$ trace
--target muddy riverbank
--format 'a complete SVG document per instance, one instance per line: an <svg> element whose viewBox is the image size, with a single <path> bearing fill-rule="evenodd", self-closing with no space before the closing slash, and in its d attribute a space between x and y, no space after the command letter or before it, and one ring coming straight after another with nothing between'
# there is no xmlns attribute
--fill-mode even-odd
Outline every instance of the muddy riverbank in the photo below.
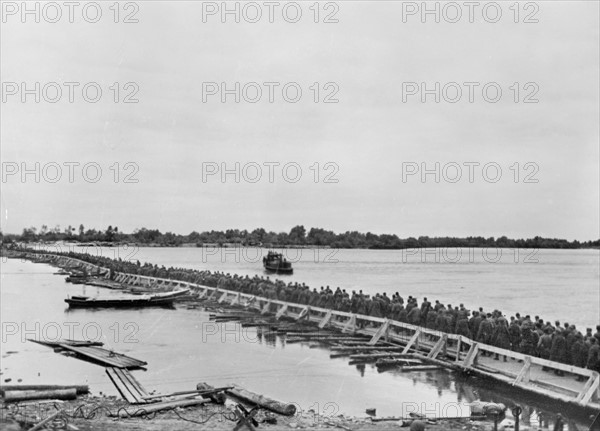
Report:
<svg viewBox="0 0 600 431"><path fill-rule="evenodd" d="M112 397L85 396L73 401L42 403L16 406L1 405L0 428L6 431L25 431L35 424L60 410L64 412L52 422L55 429L90 431L151 431L174 430L180 431L215 430L233 430L238 420L233 410L234 404L222 406L210 404L199 407L181 408L142 418L117 419L110 417L108 413L114 413L124 408L129 411L135 411L134 407L128 406L125 402ZM337 429L357 431L384 431L402 429L410 430L411 421L394 420L375 422L368 417L355 417L342 415L332 416L321 416L312 411L308 411L289 417L272 414L260 409L255 418L259 424L258 429L271 430L300 429ZM467 419L426 422L426 429L430 431L476 430L481 431L489 431L493 429L493 422L472 421ZM520 429L535 429L526 427Z"/></svg>

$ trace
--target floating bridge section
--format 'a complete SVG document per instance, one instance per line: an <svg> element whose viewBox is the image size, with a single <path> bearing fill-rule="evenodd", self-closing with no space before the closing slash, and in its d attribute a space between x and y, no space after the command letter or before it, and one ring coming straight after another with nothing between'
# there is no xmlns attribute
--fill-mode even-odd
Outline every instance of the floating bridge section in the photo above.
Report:
<svg viewBox="0 0 600 431"><path fill-rule="evenodd" d="M370 345L374 345L381 338L403 346L403 353L419 353L424 360L452 369L469 372L510 385L517 388L576 406L600 411L600 374L595 371L538 358L480 343L460 335L445 333L388 319L362 315L270 299L249 294L191 283L127 273L115 273L114 281L129 285L173 287L186 287L203 297L213 299L225 305L239 305L254 309L263 314L274 314L277 319L284 317L317 323L320 328L336 328L345 333L353 333L371 336ZM60 255L44 255L44 261L68 268L85 268L92 273L96 272L108 277L109 270L80 260ZM28 257L40 260L40 254L32 253ZM554 374L556 370L568 373L563 376ZM582 376L584 381L576 381L575 376ZM496 354L500 356L500 360L492 359ZM438 359L443 352L445 359ZM502 361L504 356L508 358L507 362Z"/></svg>

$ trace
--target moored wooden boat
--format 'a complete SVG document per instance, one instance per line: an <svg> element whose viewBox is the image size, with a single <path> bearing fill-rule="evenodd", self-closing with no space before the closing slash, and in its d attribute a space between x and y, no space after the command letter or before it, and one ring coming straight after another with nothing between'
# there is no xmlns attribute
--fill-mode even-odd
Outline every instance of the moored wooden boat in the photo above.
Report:
<svg viewBox="0 0 600 431"><path fill-rule="evenodd" d="M119 297L93 298L82 296L75 296L65 299L65 302L69 304L69 307L80 308L118 308L171 306L176 299L188 294L189 288L177 291L161 293L150 295L134 295Z"/></svg>

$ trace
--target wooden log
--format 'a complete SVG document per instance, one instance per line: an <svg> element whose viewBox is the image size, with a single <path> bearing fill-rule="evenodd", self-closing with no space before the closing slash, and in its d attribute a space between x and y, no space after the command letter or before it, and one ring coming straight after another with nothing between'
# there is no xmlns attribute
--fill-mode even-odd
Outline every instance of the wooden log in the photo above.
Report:
<svg viewBox="0 0 600 431"><path fill-rule="evenodd" d="M354 341L360 345L364 345L364 339L358 339L339 337L290 337L286 336L285 343L291 343L308 342L310 341L324 343L329 343L338 342L344 340Z"/></svg>
<svg viewBox="0 0 600 431"><path fill-rule="evenodd" d="M343 352L330 353L330 356L329 356L331 359L345 357L350 356L351 352L352 351L341 351Z"/></svg>
<svg viewBox="0 0 600 431"><path fill-rule="evenodd" d="M141 416L164 410L171 410L180 407L188 407L200 405L209 402L209 400L200 398L202 399L186 399L162 402L144 405L143 407L138 407L134 409L127 410L122 408L116 413L111 412L108 416L124 418L136 416Z"/></svg>
<svg viewBox="0 0 600 431"><path fill-rule="evenodd" d="M400 358L381 358L377 360L375 365L378 367L406 366L411 365L416 365L418 364L423 365L422 361L414 359ZM433 367L439 367L434 365L427 365Z"/></svg>
<svg viewBox="0 0 600 431"><path fill-rule="evenodd" d="M296 407L292 404L288 404L270 399L262 395L251 392L237 385L231 384L233 388L225 392L228 393L227 394L250 404L255 405L285 416L293 416L296 412Z"/></svg>
<svg viewBox="0 0 600 431"><path fill-rule="evenodd" d="M384 352L382 353L376 353L356 354L350 355L350 359L360 361L358 360L363 360L367 361L376 360L380 358L392 358L399 359L404 358L409 359L413 359L413 354L392 353L388 353Z"/></svg>
<svg viewBox="0 0 600 431"><path fill-rule="evenodd" d="M273 324L266 322L251 322L247 321L249 322L241 322L241 326L244 327L263 327L270 326Z"/></svg>
<svg viewBox="0 0 600 431"><path fill-rule="evenodd" d="M360 345L356 346L345 346L335 347L331 349L342 352L363 351L383 351L400 352L404 349L401 347L391 347L369 346Z"/></svg>
<svg viewBox="0 0 600 431"><path fill-rule="evenodd" d="M283 330L279 327L277 330L278 333L284 333L288 336L293 337L315 337L332 336L336 335L343 336L343 335L338 333L327 331L307 332L309 331L297 331Z"/></svg>
<svg viewBox="0 0 600 431"><path fill-rule="evenodd" d="M25 391L20 390L18 391L5 391L4 396L4 402L8 403L11 402L15 402L33 400L49 399L70 400L76 399L78 393L74 387L69 389L48 390L42 391L31 390Z"/></svg>
<svg viewBox="0 0 600 431"><path fill-rule="evenodd" d="M5 391L34 391L53 390L68 389L75 388L77 395L80 395L89 393L89 386L85 385L0 385L0 395L4 395Z"/></svg>
<svg viewBox="0 0 600 431"><path fill-rule="evenodd" d="M400 365L399 370L403 372L420 371L422 371L439 370L443 368L444 367L433 365L408 365L406 366L401 366Z"/></svg>
<svg viewBox="0 0 600 431"><path fill-rule="evenodd" d="M207 398L211 400L217 404L224 404L226 400L226 396L223 392L219 391L220 392L215 392L202 394L202 398ZM197 390L204 392L216 391L214 387L203 382L197 384Z"/></svg>

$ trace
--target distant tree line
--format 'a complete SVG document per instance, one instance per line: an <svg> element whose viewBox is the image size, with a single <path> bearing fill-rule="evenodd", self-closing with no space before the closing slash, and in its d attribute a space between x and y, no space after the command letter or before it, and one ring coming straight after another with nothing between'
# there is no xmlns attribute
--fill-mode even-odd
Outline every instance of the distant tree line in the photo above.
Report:
<svg viewBox="0 0 600 431"><path fill-rule="evenodd" d="M356 231L349 231L337 234L331 231L320 228L312 228L307 232L303 225L294 226L289 233L268 231L260 227L251 231L246 230L230 229L223 231L205 231L201 233L194 231L187 235L182 235L169 232L163 233L156 229L141 228L129 233L123 233L115 226L108 226L106 230L86 229L81 223L78 228L70 226L63 229L58 225L53 228L43 225L39 230L35 227L25 228L21 234L0 234L0 238L4 242L50 242L61 241L87 243L136 243L142 245L171 246L191 245L244 246L281 247L290 246L315 246L336 248L391 249L447 247L492 247L515 248L546 248L563 249L600 248L600 240L580 242L576 240L570 241L563 239L535 237L528 239L510 239L504 236L498 238L470 237L463 238L451 237L435 237L421 236L417 238L411 237L403 239L394 234L361 233Z"/></svg>

